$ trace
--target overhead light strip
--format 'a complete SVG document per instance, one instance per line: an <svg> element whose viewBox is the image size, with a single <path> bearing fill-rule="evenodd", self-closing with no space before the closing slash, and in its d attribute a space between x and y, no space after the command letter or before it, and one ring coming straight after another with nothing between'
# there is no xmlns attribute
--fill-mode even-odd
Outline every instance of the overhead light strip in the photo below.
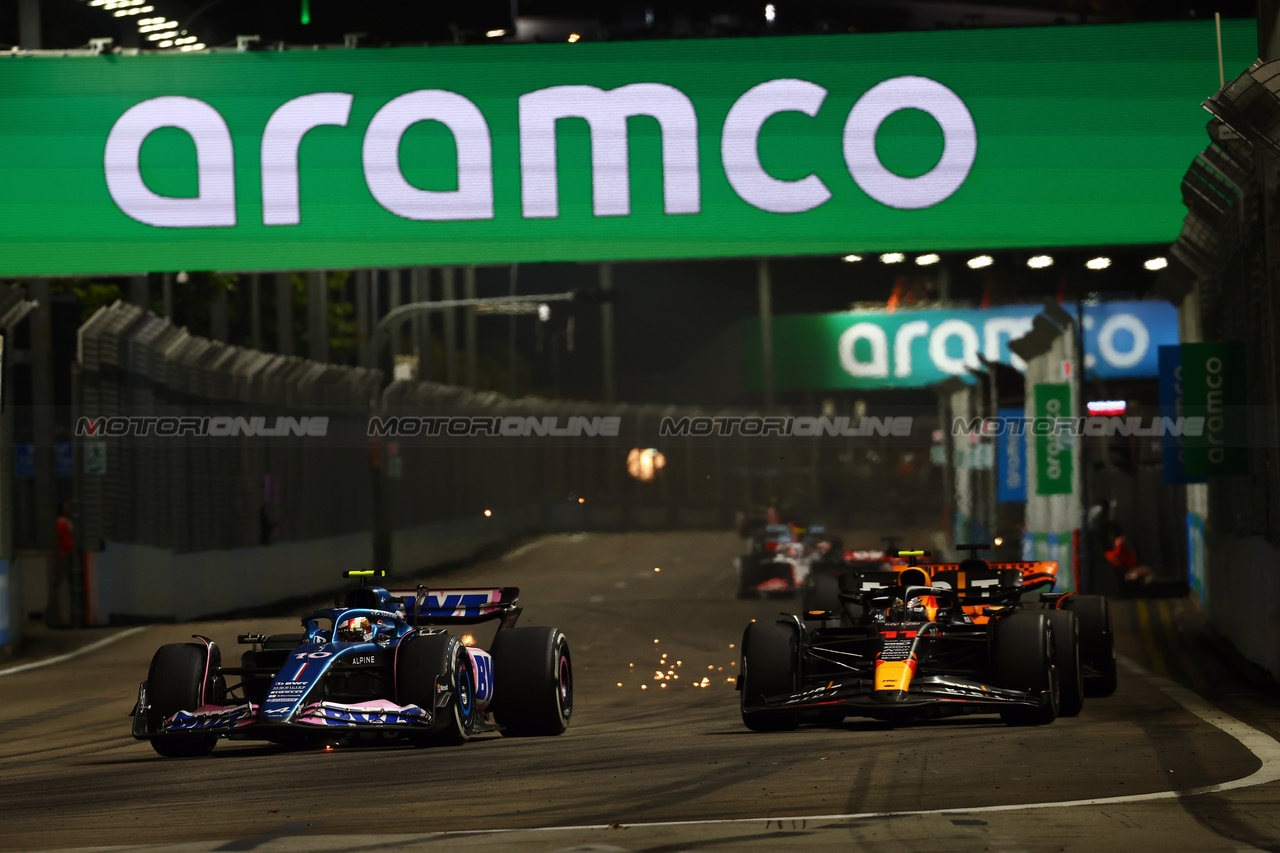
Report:
<svg viewBox="0 0 1280 853"><path fill-rule="evenodd" d="M186 30L181 29L181 24L162 15L158 17L137 18L136 22L139 35L145 35L152 48L160 50L176 49L183 52L205 49L206 45L198 41L198 37L188 35ZM112 13L115 18L132 17L155 12L154 0L86 0L87 5Z"/></svg>

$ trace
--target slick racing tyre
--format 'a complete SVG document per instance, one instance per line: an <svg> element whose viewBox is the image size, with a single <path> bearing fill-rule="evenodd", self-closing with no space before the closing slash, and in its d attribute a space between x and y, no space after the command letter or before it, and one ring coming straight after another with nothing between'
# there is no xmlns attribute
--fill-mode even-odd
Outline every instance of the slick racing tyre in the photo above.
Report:
<svg viewBox="0 0 1280 853"><path fill-rule="evenodd" d="M146 720L148 732L159 732L167 718L179 711L194 711L206 701L219 702L221 682L216 673L220 665L220 657L215 646L211 657L203 644L167 644L159 648L153 657L148 674ZM209 755L216 745L218 737L180 734L152 738L150 742L155 752L164 757L195 757Z"/></svg>
<svg viewBox="0 0 1280 853"><path fill-rule="evenodd" d="M1060 687L1060 702L1059 715L1065 717L1076 717L1083 709L1085 697L1083 671L1081 661L1078 619L1070 611L1052 610L1045 613L1053 627L1055 663L1058 672Z"/></svg>
<svg viewBox="0 0 1280 853"><path fill-rule="evenodd" d="M1017 706L1002 709L1000 714L1003 721L1014 726L1041 725L1053 722L1058 715L1060 702L1060 682L1055 662L1053 626L1044 612L1018 612L1000 619L994 624L995 655L995 670L999 685L1005 688L1042 694L1041 704L1037 707Z"/></svg>
<svg viewBox="0 0 1280 853"><path fill-rule="evenodd" d="M833 611L838 614L842 612L842 604L839 598L839 584L837 578L823 570L823 566L819 563L810 574L803 587L802 600L802 608L804 612L820 610Z"/></svg>
<svg viewBox="0 0 1280 853"><path fill-rule="evenodd" d="M505 736L551 736L563 734L570 720L573 707L573 679L570 653L566 637L554 627L531 627L498 630L491 649L494 666L494 695L491 707L495 721Z"/></svg>
<svg viewBox="0 0 1280 853"><path fill-rule="evenodd" d="M796 626L786 622L753 622L748 625L742 640L742 658L740 666L742 715L745 726L754 731L786 731L795 729L800 721L798 712L791 710L747 710L749 706L763 699L791 695L797 691L798 673L798 639Z"/></svg>
<svg viewBox="0 0 1280 853"><path fill-rule="evenodd" d="M758 574L758 565L760 561L760 556L754 553L740 557L736 560L737 586L736 594L738 598L747 598L758 597L759 593L755 589L756 584L759 583Z"/></svg>
<svg viewBox="0 0 1280 853"><path fill-rule="evenodd" d="M242 654L240 664L243 668L270 668L278 671L286 662L290 653L295 649L306 643L307 634L279 634L268 636L259 651L247 651ZM273 674L264 672L244 675L241 680L242 687L245 697L255 704L262 705L273 681Z"/></svg>
<svg viewBox="0 0 1280 853"><path fill-rule="evenodd" d="M456 746L465 743L474 731L477 715L472 671L468 653L462 643L453 635L445 633L415 634L403 641L397 653L396 667L397 697L401 705L413 705L433 711L433 722L429 731L413 733L411 739L415 746ZM438 699L437 683L444 687L446 698L442 704Z"/></svg>
<svg viewBox="0 0 1280 853"><path fill-rule="evenodd" d="M1107 598L1099 595L1070 595L1061 602L1061 609L1074 613L1078 619L1082 662L1085 671L1084 682L1086 696L1103 697L1112 695L1117 687L1117 675L1114 648L1114 637Z"/></svg>
<svg viewBox="0 0 1280 853"><path fill-rule="evenodd" d="M302 633L294 633L292 634L279 634L268 636L265 640L262 647L264 651L281 651L288 652L307 643L307 635Z"/></svg>
<svg viewBox="0 0 1280 853"><path fill-rule="evenodd" d="M264 674L246 674L241 677L241 688L245 697L249 702L261 706L264 702L272 681L272 675ZM242 668L251 669L266 665L260 662L260 652L247 651L241 654L240 664Z"/></svg>

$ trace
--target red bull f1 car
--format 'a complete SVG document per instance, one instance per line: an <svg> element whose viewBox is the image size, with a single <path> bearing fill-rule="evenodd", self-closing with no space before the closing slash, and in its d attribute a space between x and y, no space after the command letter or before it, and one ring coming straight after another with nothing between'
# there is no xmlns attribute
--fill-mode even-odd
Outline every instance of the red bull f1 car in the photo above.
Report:
<svg viewBox="0 0 1280 853"><path fill-rule="evenodd" d="M786 730L807 721L832 724L852 715L899 721L972 713L997 713L1010 725L1038 725L1081 711L1084 692L1076 614L1064 609L1028 610L1016 606L1023 593L1022 572L1012 569L910 565L898 571L849 572L839 578L841 611L820 611L749 624L743 638L739 684L742 717L748 728L759 731ZM976 621L968 611L976 607L984 618ZM928 552L898 552L913 559ZM1041 596L1049 604L1055 594Z"/></svg>
<svg viewBox="0 0 1280 853"><path fill-rule="evenodd" d="M218 645L198 635L195 643L163 645L155 654L133 710L132 734L168 758L208 755L220 738L259 739L294 745L347 743L359 740L402 739L416 746L459 745L478 732L495 729L505 735L558 735L565 731L573 710L573 682L569 647L564 634L554 628L515 628L520 613L518 588L389 590L363 583L374 572L347 572L362 579L362 585L346 593L342 606L310 612L302 618L303 633L284 635L241 634L239 643L250 646L236 667L223 666ZM497 620L498 628L488 651L469 645L446 629Z"/></svg>
<svg viewBox="0 0 1280 853"><path fill-rule="evenodd" d="M1055 561L990 562L977 557L977 553L991 549L987 544L959 544L957 550L970 552L968 558L958 563L935 563L923 567L932 574L951 572L963 593L973 591L967 587L994 585L1001 571L1014 571L1021 580L1021 594L1002 607L1069 611L1077 617L1081 661L1086 695L1096 697L1111 696L1117 688L1114 636L1108 602L1104 596L1051 592L1057 581L1059 566ZM929 552L891 549L886 551L848 551L844 566L834 566L834 571L811 571L802 588L802 612L827 610L840 611L848 606L840 602L840 579L842 575L881 571L901 571L923 557L932 556ZM963 606L964 613L975 623L983 624L990 618L986 613L988 605L984 603Z"/></svg>

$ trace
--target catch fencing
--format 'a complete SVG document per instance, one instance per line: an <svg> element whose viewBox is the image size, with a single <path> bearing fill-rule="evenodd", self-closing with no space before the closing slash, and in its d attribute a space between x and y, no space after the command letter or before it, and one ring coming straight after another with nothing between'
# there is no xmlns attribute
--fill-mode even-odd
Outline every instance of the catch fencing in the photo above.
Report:
<svg viewBox="0 0 1280 853"><path fill-rule="evenodd" d="M311 457L304 442L239 439L166 439L152 435L100 438L85 436L84 422L121 416L165 418L241 416L285 410L292 416L340 418L356 410L366 410L379 393L380 375L372 370L331 366L229 346L199 337L135 306L117 303L96 313L80 330L74 380L78 501L82 543L91 550L103 541L135 543L183 552L243 547L274 539L291 540L330 536L368 527L372 510L368 488L351 488L369 481L367 455L361 447L330 446L321 460Z"/></svg>
<svg viewBox="0 0 1280 853"><path fill-rule="evenodd" d="M135 306L118 303L99 311L81 327L73 390L80 541L88 551L107 543L132 543L184 554L322 539L378 529L393 531L532 508L544 529L724 528L735 516L773 503L834 522L909 523L937 518L926 455L936 418L916 424L911 436L727 438L661 435L663 419L758 415L740 410L516 399L418 380L399 380L383 388L380 371L326 364L235 347L205 339ZM618 418L616 435L492 437L370 436L369 421L373 418L551 418L562 426L572 418ZM324 437L255 435L162 437L155 435L89 436L85 424L121 416L152 418L261 418L328 419ZM651 450L661 461L652 478L628 469L628 457ZM770 415L813 415L776 409Z"/></svg>

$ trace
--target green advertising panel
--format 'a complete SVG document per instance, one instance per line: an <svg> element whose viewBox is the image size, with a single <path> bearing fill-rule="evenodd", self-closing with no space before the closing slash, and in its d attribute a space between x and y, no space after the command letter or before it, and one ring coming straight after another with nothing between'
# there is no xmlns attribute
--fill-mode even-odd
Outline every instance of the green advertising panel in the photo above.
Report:
<svg viewBox="0 0 1280 853"><path fill-rule="evenodd" d="M1042 421L1034 424L1036 475L1036 494L1042 496L1073 493L1073 454L1069 436L1047 429L1052 425ZM1071 393L1070 385L1066 383L1043 383L1034 385L1034 396L1035 418L1040 419L1072 418ZM1040 423L1045 423L1046 428L1040 428Z"/></svg>
<svg viewBox="0 0 1280 853"><path fill-rule="evenodd" d="M0 57L0 184L7 192L0 219L0 276L93 274L192 269L247 270L573 260L584 261L1170 242L1181 227L1180 177L1204 143L1202 100L1217 90L1217 55L1211 22L695 41L82 57ZM1254 59L1255 24L1229 20L1222 25L1225 66L1232 76Z"/></svg>
<svg viewBox="0 0 1280 853"><path fill-rule="evenodd" d="M1205 417L1202 434L1183 436L1186 475L1194 480L1211 476L1238 476L1248 473L1247 426L1245 411L1247 390L1246 347L1244 343L1190 343L1181 345L1183 410L1186 417Z"/></svg>
<svg viewBox="0 0 1280 853"><path fill-rule="evenodd" d="M772 319L774 385L777 390L851 389L929 387L954 376L969 377L971 370L982 370L980 358L1024 369L1024 363L1009 349L1009 343L1028 333L1043 303L974 309L870 311L784 315ZM1177 308L1160 300L1097 302L1084 306L1086 378L1136 378L1158 376L1157 347L1178 341ZM741 347L746 388L760 391L763 386L762 339L759 319L749 318L742 325Z"/></svg>

